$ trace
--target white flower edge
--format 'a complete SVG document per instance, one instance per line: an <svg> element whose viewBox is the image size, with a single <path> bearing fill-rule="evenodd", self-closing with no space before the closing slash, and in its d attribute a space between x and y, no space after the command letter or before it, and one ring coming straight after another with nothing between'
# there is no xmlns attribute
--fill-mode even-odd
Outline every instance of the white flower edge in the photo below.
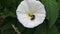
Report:
<svg viewBox="0 0 60 34"><path fill-rule="evenodd" d="M41 2L37 1L33 0L35 1L28 1L27 4L25 0L21 2L18 7L16 11L17 17L20 23L25 27L29 28L33 28L37 26L42 23L43 23L44 20L46 16L46 12L44 6ZM25 14L29 11L31 10L36 16L36 17L34 21L30 21L30 18ZM29 2L29 3L28 4L28 2Z"/></svg>

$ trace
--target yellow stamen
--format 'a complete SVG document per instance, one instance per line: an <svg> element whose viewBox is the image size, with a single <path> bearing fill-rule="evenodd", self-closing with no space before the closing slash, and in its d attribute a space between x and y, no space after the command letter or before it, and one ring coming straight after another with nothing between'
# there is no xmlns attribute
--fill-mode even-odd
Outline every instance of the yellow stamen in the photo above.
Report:
<svg viewBox="0 0 60 34"><path fill-rule="evenodd" d="M32 17L33 13L32 12L28 12L28 16L31 17Z"/></svg>

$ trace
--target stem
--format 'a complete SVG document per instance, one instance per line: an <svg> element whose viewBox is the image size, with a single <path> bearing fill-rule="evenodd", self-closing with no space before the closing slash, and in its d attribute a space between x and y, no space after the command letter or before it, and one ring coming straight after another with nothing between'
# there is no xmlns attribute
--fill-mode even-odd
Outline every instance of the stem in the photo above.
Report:
<svg viewBox="0 0 60 34"><path fill-rule="evenodd" d="M12 26L16 33L17 32L19 34L21 34L21 32L19 32L17 28L12 24Z"/></svg>

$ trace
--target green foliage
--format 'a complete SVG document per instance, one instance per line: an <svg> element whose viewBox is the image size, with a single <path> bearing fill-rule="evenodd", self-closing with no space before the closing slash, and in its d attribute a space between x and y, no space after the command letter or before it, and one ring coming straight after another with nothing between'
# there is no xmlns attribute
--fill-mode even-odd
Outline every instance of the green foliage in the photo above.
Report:
<svg viewBox="0 0 60 34"><path fill-rule="evenodd" d="M44 22L45 23L43 23L40 25L36 27L31 29L23 27L21 23L20 25L20 23L17 19L16 12L16 10L18 6L22 0L0 0L0 31L1 33L0 34L18 34L16 32L11 25L12 24L16 25L14 26L18 28L19 32L21 32L23 34L60 34L60 0L39 0L44 4L46 11L46 16L47 16ZM58 14L59 14L59 15L58 16ZM57 20L57 18L58 18L58 19Z"/></svg>
<svg viewBox="0 0 60 34"><path fill-rule="evenodd" d="M54 26L50 28L48 28L46 24L42 24L42 25L38 27L34 33L35 34L59 34L59 33L56 27Z"/></svg>
<svg viewBox="0 0 60 34"><path fill-rule="evenodd" d="M14 32L16 30L13 29L11 24L13 24L17 27L20 32L22 32L25 28L20 24L16 18L12 17L11 18L10 16L6 18L1 26L1 29L2 33L5 33L6 30L7 33L6 34ZM13 31L10 31L11 30ZM9 31L9 32L8 33L8 31Z"/></svg>
<svg viewBox="0 0 60 34"><path fill-rule="evenodd" d="M60 0L56 1L58 2L59 9L60 11Z"/></svg>
<svg viewBox="0 0 60 34"><path fill-rule="evenodd" d="M58 16L58 9L59 11L58 6L58 2L57 4L56 0L41 0L43 4L44 4L46 8L47 18L49 21L48 23L50 28L51 27L53 26L53 23L54 25Z"/></svg>
<svg viewBox="0 0 60 34"><path fill-rule="evenodd" d="M48 33L48 29L46 23L41 24L38 28L37 26L35 33L34 31L34 34L47 34Z"/></svg>
<svg viewBox="0 0 60 34"><path fill-rule="evenodd" d="M0 0L0 8L1 6L0 10L0 14L1 12L4 16L5 14L5 17L9 16L16 17L16 10L19 3L20 2L22 1L16 0Z"/></svg>
<svg viewBox="0 0 60 34"><path fill-rule="evenodd" d="M27 28L21 33L24 34L34 34L34 30L35 31L33 27L33 29L29 29Z"/></svg>

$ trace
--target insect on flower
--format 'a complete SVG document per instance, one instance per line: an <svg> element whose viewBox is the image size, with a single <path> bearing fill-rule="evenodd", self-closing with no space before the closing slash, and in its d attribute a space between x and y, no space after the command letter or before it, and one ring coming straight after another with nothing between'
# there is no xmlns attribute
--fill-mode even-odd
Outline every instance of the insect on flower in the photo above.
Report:
<svg viewBox="0 0 60 34"><path fill-rule="evenodd" d="M44 6L40 1L34 0L23 0L19 5L16 11L17 17L20 23L25 27L29 28L33 28L37 26L42 23L43 23L44 20L46 16L46 12Z"/></svg>

